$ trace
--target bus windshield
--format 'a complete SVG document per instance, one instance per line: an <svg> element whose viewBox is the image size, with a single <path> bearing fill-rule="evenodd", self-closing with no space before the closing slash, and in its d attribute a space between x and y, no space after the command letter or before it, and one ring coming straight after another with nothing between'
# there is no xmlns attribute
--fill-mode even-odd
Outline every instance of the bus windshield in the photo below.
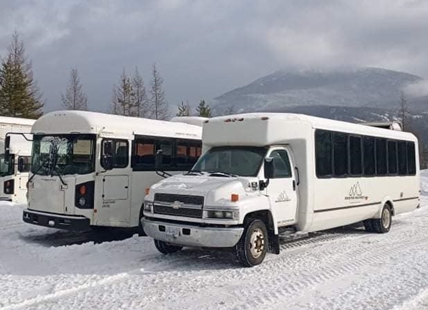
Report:
<svg viewBox="0 0 428 310"><path fill-rule="evenodd" d="M11 175L13 174L13 166L10 160L9 161L5 161L5 154L0 154L0 175L1 177Z"/></svg>
<svg viewBox="0 0 428 310"><path fill-rule="evenodd" d="M95 171L95 135L85 134L66 134L64 135L34 135L33 139L32 162L31 171L33 174L46 175L55 175L87 174Z"/></svg>
<svg viewBox="0 0 428 310"><path fill-rule="evenodd" d="M195 165L192 170L193 171L215 173L221 173L231 175L250 177L254 177L257 176L267 151L267 149L263 147L253 147L231 146L223 146L221 147L213 147L200 158Z"/></svg>

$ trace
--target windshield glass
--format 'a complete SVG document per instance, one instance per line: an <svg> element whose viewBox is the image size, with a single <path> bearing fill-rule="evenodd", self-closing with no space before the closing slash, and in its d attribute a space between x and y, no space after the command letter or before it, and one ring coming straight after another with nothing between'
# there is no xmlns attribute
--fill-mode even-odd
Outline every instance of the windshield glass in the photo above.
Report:
<svg viewBox="0 0 428 310"><path fill-rule="evenodd" d="M86 174L95 171L95 135L73 134L65 135L35 135L33 138L33 148L31 173L42 175L56 174L64 175L71 174Z"/></svg>
<svg viewBox="0 0 428 310"><path fill-rule="evenodd" d="M226 146L224 147L216 147L212 148L199 159L192 170L206 172L218 172L233 175L251 177L257 176L263 160L267 151L267 149L263 147L250 147Z"/></svg>
<svg viewBox="0 0 428 310"><path fill-rule="evenodd" d="M6 162L5 159L5 154L0 154L0 176L5 176L13 174L12 168L13 166L11 162L10 161Z"/></svg>

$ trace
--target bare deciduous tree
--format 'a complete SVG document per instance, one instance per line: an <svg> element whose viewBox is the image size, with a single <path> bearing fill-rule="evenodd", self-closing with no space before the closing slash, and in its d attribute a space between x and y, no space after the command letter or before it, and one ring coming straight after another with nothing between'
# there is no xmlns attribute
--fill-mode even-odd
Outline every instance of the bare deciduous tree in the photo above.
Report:
<svg viewBox="0 0 428 310"><path fill-rule="evenodd" d="M410 124L409 123L409 117L410 115L407 101L405 96L403 92L401 92L400 96L400 100L399 117L402 124L402 128L403 130L407 130Z"/></svg>
<svg viewBox="0 0 428 310"><path fill-rule="evenodd" d="M168 105L165 99L165 93L162 87L163 83L163 80L159 73L157 69L156 64L153 64L152 75L152 80L150 92L151 98L151 107L152 113L151 118L155 119L164 120L168 119L169 117Z"/></svg>
<svg viewBox="0 0 428 310"><path fill-rule="evenodd" d="M150 117L150 103L148 99L144 82L142 75L139 72L138 67L136 67L134 75L132 79L133 97L134 114L138 117Z"/></svg>
<svg viewBox="0 0 428 310"><path fill-rule="evenodd" d="M77 69L73 68L70 72L70 77L68 86L67 86L65 95L61 93L63 107L68 110L82 110L86 111L88 108L87 101L87 97L84 93L82 89L82 84L81 84Z"/></svg>

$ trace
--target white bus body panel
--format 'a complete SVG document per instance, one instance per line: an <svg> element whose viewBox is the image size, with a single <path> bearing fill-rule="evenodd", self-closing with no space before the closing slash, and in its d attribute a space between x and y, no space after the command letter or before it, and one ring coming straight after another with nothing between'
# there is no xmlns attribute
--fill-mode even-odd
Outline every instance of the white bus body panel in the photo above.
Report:
<svg viewBox="0 0 428 310"><path fill-rule="evenodd" d="M13 154L15 164L13 168L13 172L11 175L0 177L0 200L8 200L20 204L27 204L26 192L27 194L26 184L28 180L29 172L19 172L17 168L18 159L21 155L27 157L31 156L31 141L27 141L22 135L10 135L10 154ZM27 133L31 132L31 128L35 121L31 119L16 118L10 117L0 117L0 154L4 154L5 149L4 142L6 134L11 132L20 133ZM14 194L8 194L4 193L4 183L10 181L14 181ZM31 139L31 135L25 135L30 139Z"/></svg>
<svg viewBox="0 0 428 310"><path fill-rule="evenodd" d="M418 155L418 141L413 134L395 130L384 129L296 114L264 113L250 113L213 118L204 124L202 137L204 153L214 146L247 146L268 147L270 152L276 149L284 149L289 152L293 174L291 179L271 179L268 187L262 191L250 190L250 184L255 180L250 178L212 178L197 175L176 178L172 177L152 186L146 201L153 202L156 193L171 194L196 195L204 196L204 208L217 209L222 207L231 210L239 210L239 219L232 220L207 218L204 214L203 218L195 218L155 214L151 211L143 213L147 219L142 222L155 237L163 239L163 235L156 230L163 220L172 220L197 224L234 225L242 225L246 215L253 211L269 210L273 219L274 233L277 234L281 226L293 226L297 231L310 232L346 225L373 218L379 218L383 206L387 202L392 204L394 215L416 209L419 204L419 161L416 155L416 174L411 176L352 177L324 179L316 177L315 133L317 129L369 136L410 141L415 143L415 151ZM255 181L265 180L262 166ZM294 194L292 187L288 182L293 180L299 183ZM239 194L239 202L231 202L231 194ZM199 246L210 246L208 243Z"/></svg>
<svg viewBox="0 0 428 310"><path fill-rule="evenodd" d="M132 143L136 136L142 136L172 138L201 141L202 127L178 122L160 121L141 118L120 116L100 113L77 111L59 111L49 113L41 117L34 125L32 129L33 134L71 134L75 133L96 135L95 160L95 172L83 175L64 175L63 179L68 186L63 186L58 176L35 175L30 183L29 196L29 212L37 213L41 215L52 214L58 216L74 216L70 219L82 218L89 219L89 226L128 227L137 227L139 223L139 217L145 194L145 189L163 178L152 171L135 171L131 168L132 148ZM106 170L101 166L101 143L103 139L119 139L128 141L128 164L125 168ZM75 186L90 181L94 181L94 209L83 209L75 207ZM180 173L180 171L175 171L170 174Z"/></svg>
<svg viewBox="0 0 428 310"><path fill-rule="evenodd" d="M298 114L264 113L250 113L215 118L204 124L203 141L205 149L215 146L229 145L262 146L289 145L294 155L295 165L298 169L300 178L298 189L299 200L297 226L298 230L307 231L316 231L353 223L369 218L378 217L384 201L387 197L393 204L395 214L414 210L419 204L419 160L416 161L416 176L386 176L366 178L362 177L351 177L340 179L318 179L315 170L315 147L314 134L316 129L320 129L394 139L401 139L415 142L417 155L418 151L417 137L410 133L361 125ZM364 203L357 204L374 204L366 207L354 207L356 200L347 199L351 188L358 183L364 193Z"/></svg>

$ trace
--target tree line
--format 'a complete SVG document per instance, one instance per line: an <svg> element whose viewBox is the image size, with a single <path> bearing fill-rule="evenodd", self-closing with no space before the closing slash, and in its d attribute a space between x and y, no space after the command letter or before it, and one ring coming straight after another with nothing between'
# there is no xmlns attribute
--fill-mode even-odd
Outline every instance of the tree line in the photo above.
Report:
<svg viewBox="0 0 428 310"><path fill-rule="evenodd" d="M15 31L5 57L1 57L0 76L0 115L5 116L38 119L43 113L43 108L45 104L42 94L33 76L32 63L26 56L24 43L19 34ZM151 82L146 89L145 81L137 66L132 75L127 74L125 68L113 88L110 108L106 112L119 115L166 120L170 118L170 109L165 97L165 92L163 88L163 78L154 62L151 72ZM61 107L68 110L89 110L88 97L85 92L77 68L71 68L66 88L61 94ZM211 107L202 99L194 112L188 103L182 102L178 107L177 116L185 116L196 115L206 117L212 117Z"/></svg>

